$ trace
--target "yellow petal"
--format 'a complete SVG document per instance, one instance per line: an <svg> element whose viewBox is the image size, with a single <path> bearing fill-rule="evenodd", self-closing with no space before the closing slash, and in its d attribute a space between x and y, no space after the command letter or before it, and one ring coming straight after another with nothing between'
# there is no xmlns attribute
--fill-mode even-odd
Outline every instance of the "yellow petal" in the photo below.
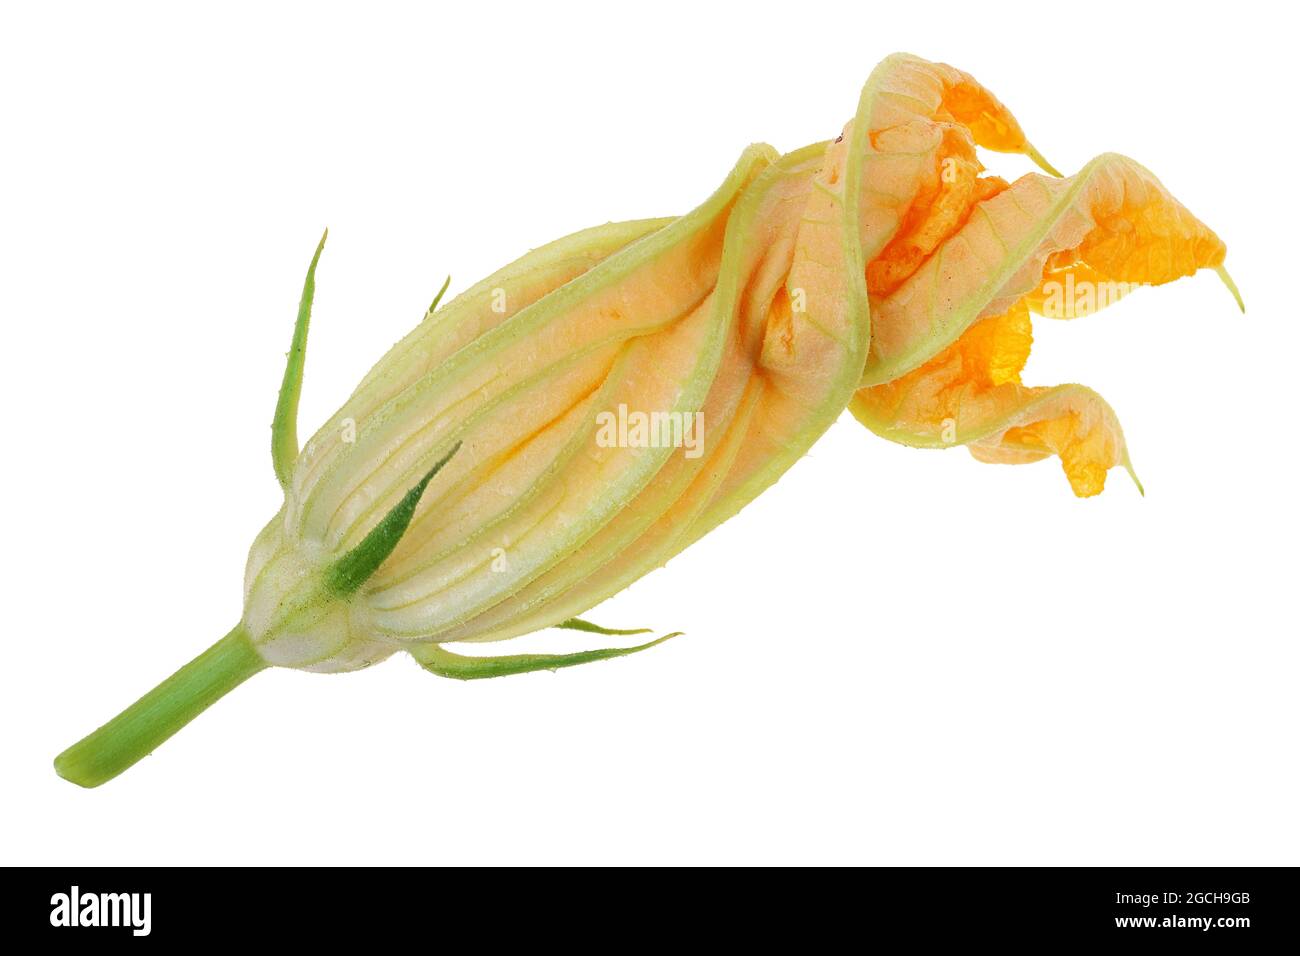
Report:
<svg viewBox="0 0 1300 956"><path fill-rule="evenodd" d="M933 253L892 291L873 302L873 340L863 384L850 406L856 417L878 434L903 443L931 447L970 443L977 458L987 461L1027 461L1058 453L1076 493L1085 496L1102 490L1106 469L1129 461L1114 411L1094 393L1077 385L1054 389L1025 388L1018 380L1031 340L1029 310L1061 319L1094 313L1141 285L1163 283L1223 263L1224 246L1217 236L1173 198L1149 171L1126 157L1110 154L1097 158L1075 176L1061 181L1031 174L973 206L963 227L934 248Z"/></svg>
<svg viewBox="0 0 1300 956"><path fill-rule="evenodd" d="M1008 410L999 423L996 433L969 446L974 458L989 463L1027 463L1053 454L1058 456L1073 491L1079 497L1094 496L1103 490L1108 470L1118 465L1125 467L1141 492L1143 487L1132 467L1119 422L1110 406L1095 392L1080 385L1065 385L1052 388L1025 388L1021 386L1007 386L1019 393L1007 398Z"/></svg>
<svg viewBox="0 0 1300 956"><path fill-rule="evenodd" d="M1032 174L975 207L963 227L944 243L899 288L873 304L873 340L863 385L882 384L910 371L950 345L977 320L1006 312L1023 299L1037 307L1068 284L1076 294L1091 289L1094 311L1118 297L1096 284L1159 284L1222 264L1225 250L1217 236L1173 198L1148 170L1128 158L1108 153L1092 161L1073 178L1054 179Z"/></svg>

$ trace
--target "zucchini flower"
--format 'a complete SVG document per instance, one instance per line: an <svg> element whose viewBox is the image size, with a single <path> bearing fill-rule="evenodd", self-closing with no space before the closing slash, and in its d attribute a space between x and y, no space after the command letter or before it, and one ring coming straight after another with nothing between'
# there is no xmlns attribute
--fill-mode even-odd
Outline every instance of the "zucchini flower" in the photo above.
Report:
<svg viewBox="0 0 1300 956"><path fill-rule="evenodd" d="M74 783L94 787L126 769L226 692L269 665L328 672L356 670L404 650L438 676L477 678L561 667L633 653L663 641L565 654L462 655L446 645L504 640L553 626L616 635L579 617L729 519L779 478L845 410L885 438L925 448L964 444L982 461L1025 462L1058 455L1076 495L1097 494L1111 466L1132 467L1115 414L1098 395L1081 386L1029 387L1019 381L1031 340L1030 312L1061 319L1087 314L1129 290L1214 267L1223 278L1224 245L1136 162L1109 154L1062 179L1030 145L1012 114L968 73L898 54L876 67L840 137L781 155L765 144L748 147L713 195L682 217L600 225L534 250L439 308L445 284L421 323L379 361L337 413L299 450L296 419L321 240L309 267L273 424L272 460L285 502L252 544L246 568L242 620L228 635L131 707L55 759L56 770ZM1025 155L1045 170L1010 183L984 174L975 147Z"/></svg>

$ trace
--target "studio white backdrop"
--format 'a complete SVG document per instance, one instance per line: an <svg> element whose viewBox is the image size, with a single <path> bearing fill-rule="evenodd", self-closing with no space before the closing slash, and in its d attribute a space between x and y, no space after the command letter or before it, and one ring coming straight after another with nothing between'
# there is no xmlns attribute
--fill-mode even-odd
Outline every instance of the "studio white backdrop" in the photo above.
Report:
<svg viewBox="0 0 1300 956"><path fill-rule="evenodd" d="M0 16L0 354L2 358L5 664L0 670L0 861L38 864L487 863L1275 864L1300 862L1296 616L1296 131L1288 113L1291 53L1274 5L1118 4L483 4L6 5ZM1135 156L1223 238L1249 310L1243 317L1211 272L1137 294L1096 316L1067 324L1038 320L1026 383L1086 382L1119 411L1147 497L1116 470L1100 498L1075 500L1056 461L1014 468L884 443L846 415L780 483L708 538L590 615L601 623L687 632L645 655L563 671L467 683L435 679L404 657L342 677L274 670L254 678L118 781L84 792L54 775L52 757L210 643L238 619L245 550L281 498L268 459L269 423L306 262L326 225L299 430L309 435L342 401L375 359L413 325L447 272L456 292L530 248L596 222L682 213L707 195L752 140L787 149L837 135L874 63L898 49L968 69L1016 112L1034 143L1067 174L1104 150ZM570 649L585 643L555 632L518 642L518 649ZM1030 164L998 155L988 166L1018 176Z"/></svg>

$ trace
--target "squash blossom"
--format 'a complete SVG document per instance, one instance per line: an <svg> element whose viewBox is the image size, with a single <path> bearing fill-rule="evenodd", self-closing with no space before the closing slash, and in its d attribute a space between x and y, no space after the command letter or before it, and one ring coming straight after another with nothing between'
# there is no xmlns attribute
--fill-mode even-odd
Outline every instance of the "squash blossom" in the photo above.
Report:
<svg viewBox="0 0 1300 956"><path fill-rule="evenodd" d="M296 418L319 249L309 268L273 426L273 461L285 502L252 544L246 568L243 619L227 636L119 716L56 758L56 770L74 783L94 787L121 772L246 678L271 665L326 672L359 669L404 649L435 675L475 678L555 668L631 653L655 643L558 655L465 656L447 644L500 641L553 626L617 634L578 618L730 518L780 477L846 409L882 438L922 447L965 445L980 461L1022 463L1057 455L1076 496L1098 494L1112 466L1133 470L1118 419L1100 395L1080 385L1029 386L1020 377L1031 345L1031 313L1066 320L1087 314L1136 289L1214 268L1232 291L1222 242L1136 161L1106 153L1064 179L1032 148L1011 112L968 74L904 54L876 67L840 137L782 155L764 144L748 147L714 193L686 216L600 225L536 249L429 314L374 367L339 411L299 451ZM1044 169L1011 182L984 173L975 148L1022 154Z"/></svg>

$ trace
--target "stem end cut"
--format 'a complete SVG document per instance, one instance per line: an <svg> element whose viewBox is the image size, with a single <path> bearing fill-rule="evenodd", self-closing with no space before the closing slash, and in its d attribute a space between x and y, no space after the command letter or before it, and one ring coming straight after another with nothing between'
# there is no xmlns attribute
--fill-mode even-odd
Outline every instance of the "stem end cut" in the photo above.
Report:
<svg viewBox="0 0 1300 956"><path fill-rule="evenodd" d="M97 787L116 776L150 753L213 703L254 674L268 666L253 646L240 624L219 641L118 715L55 758L54 768L61 777L85 788Z"/></svg>

